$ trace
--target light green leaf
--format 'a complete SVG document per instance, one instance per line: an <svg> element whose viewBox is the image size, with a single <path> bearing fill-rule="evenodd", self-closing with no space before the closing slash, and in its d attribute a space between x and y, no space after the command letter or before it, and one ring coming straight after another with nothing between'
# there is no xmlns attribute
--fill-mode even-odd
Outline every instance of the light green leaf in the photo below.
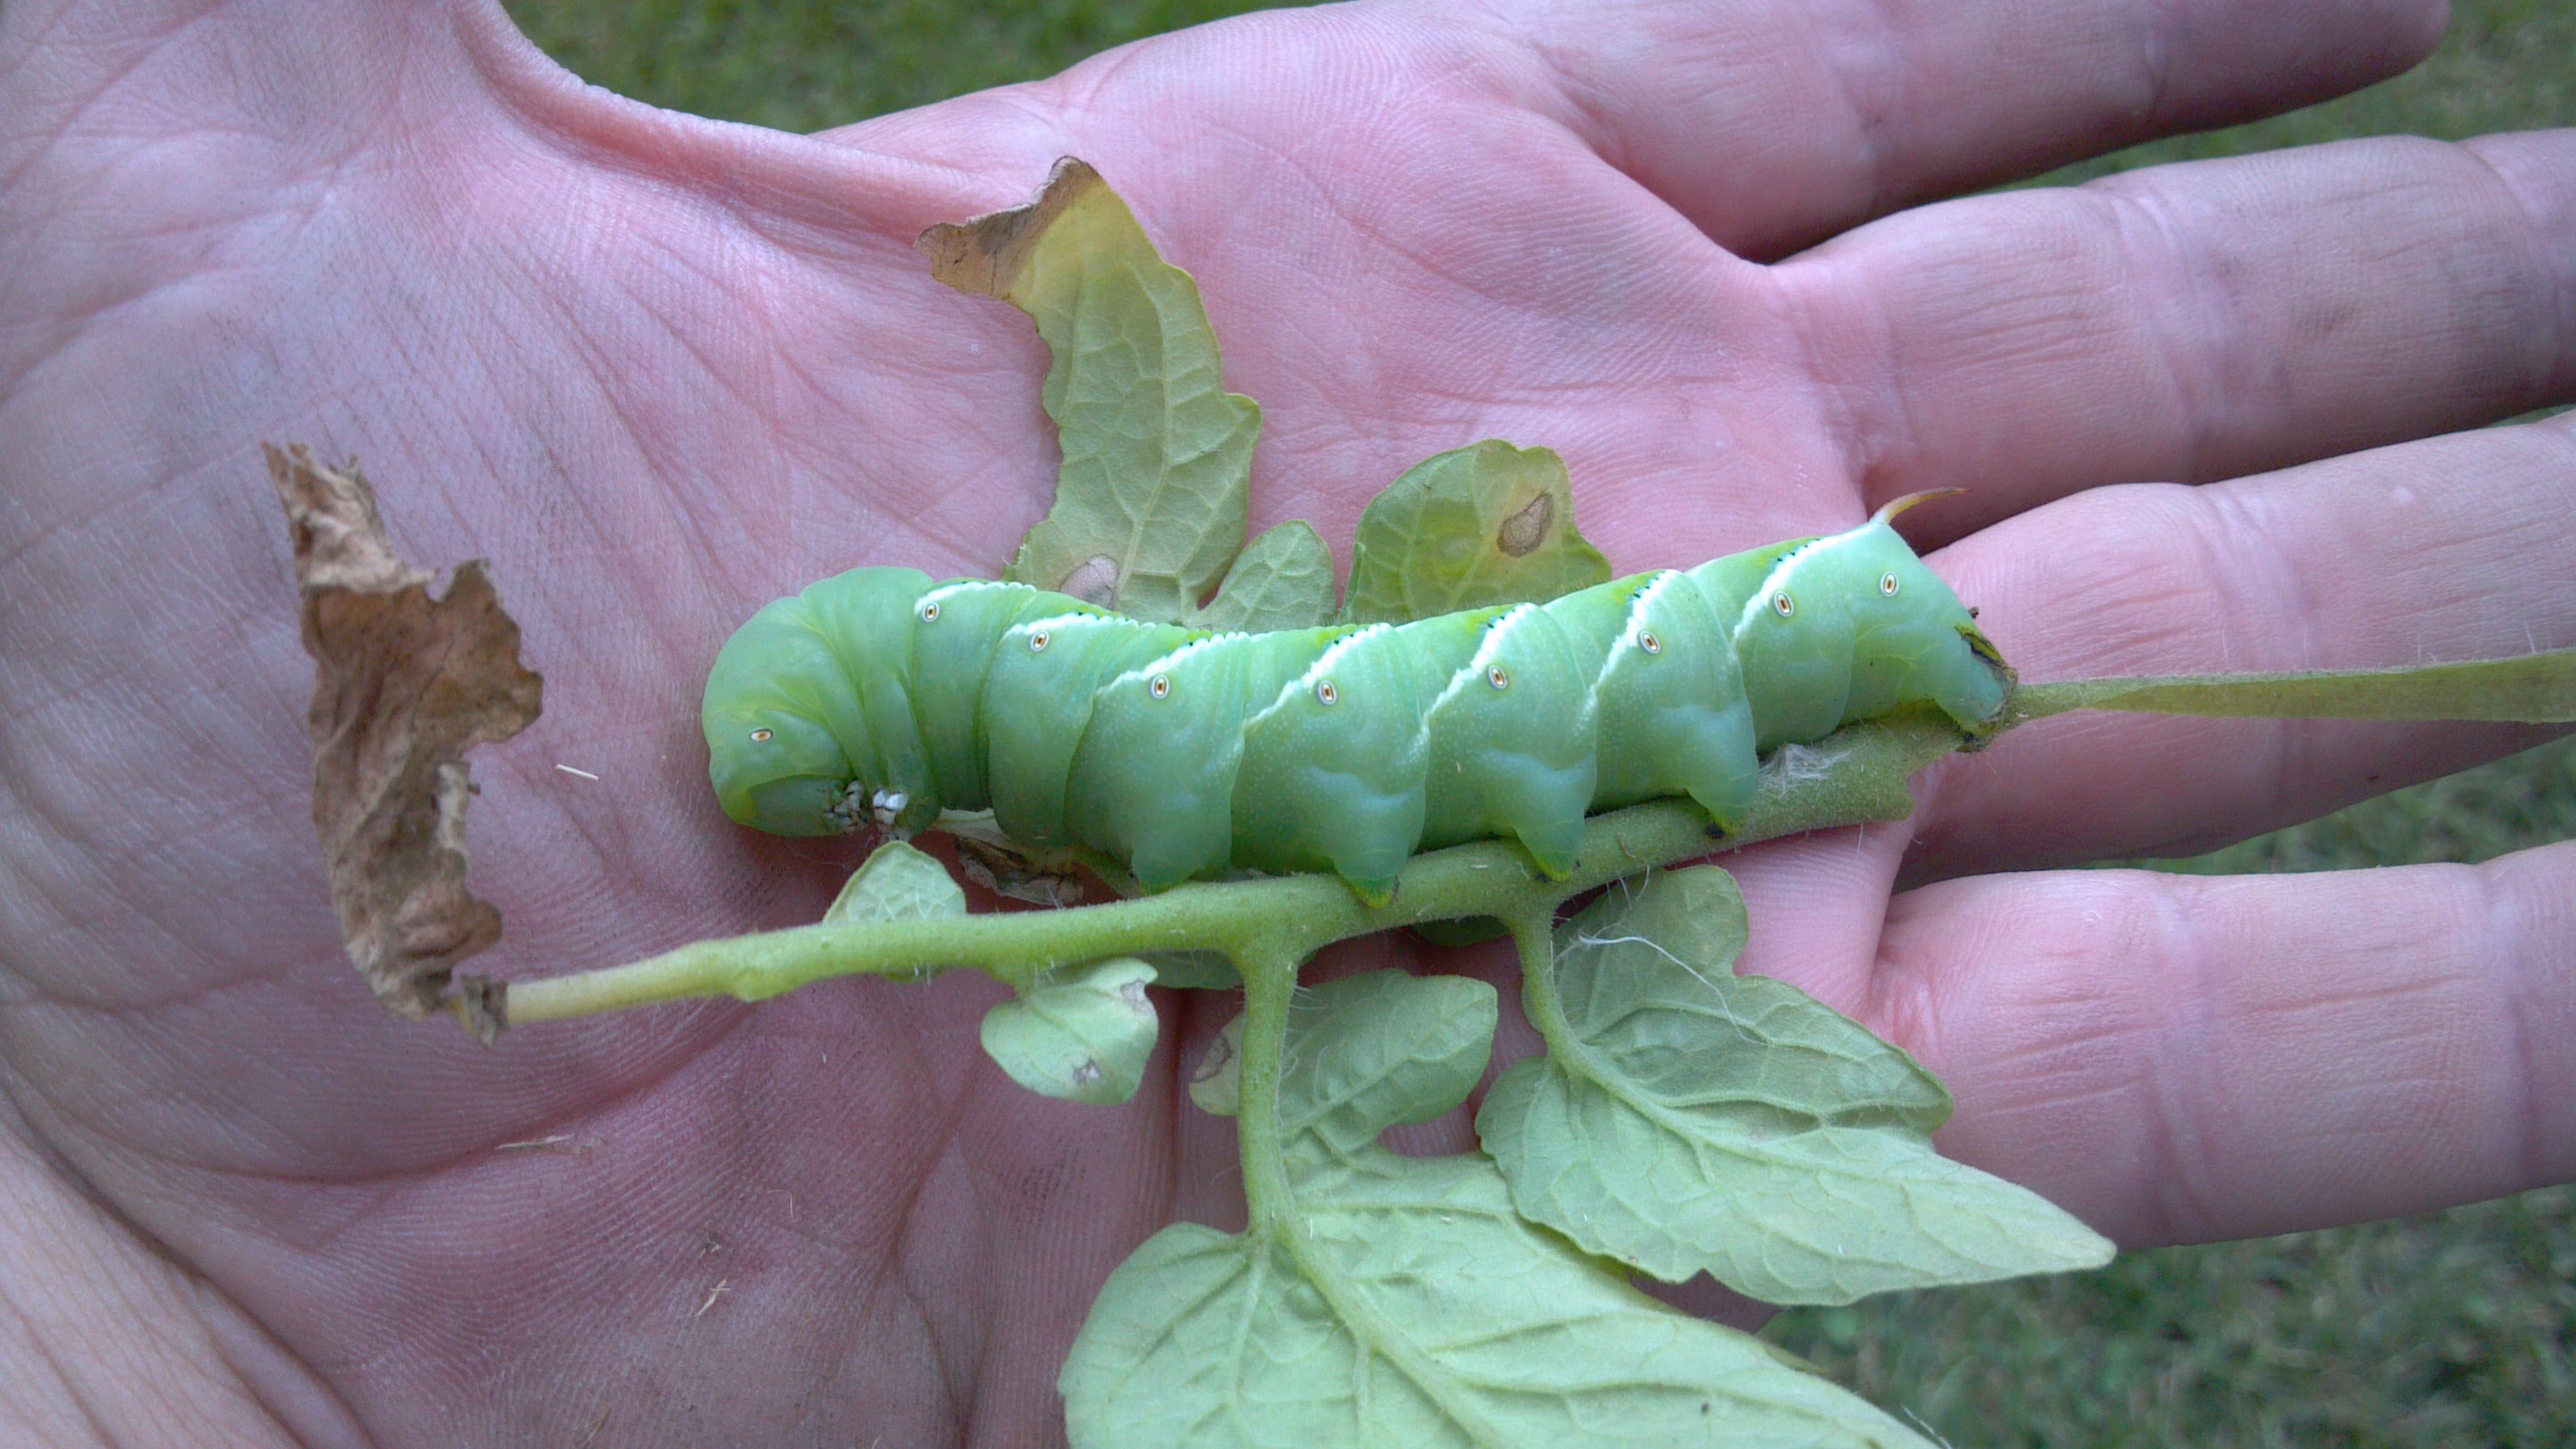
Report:
<svg viewBox="0 0 2576 1449"><path fill-rule="evenodd" d="M1311 525L1297 519L1268 530L1251 541L1229 571L1214 600L1187 620L1191 627L1219 631L1258 632L1309 628L1331 622L1335 611L1333 567L1329 548Z"/></svg>
<svg viewBox="0 0 2576 1449"><path fill-rule="evenodd" d="M1545 448L1520 449L1498 439L1428 458L1407 472L1371 502L1358 527L1344 618L1355 623L1404 622L1469 608L1548 599L1611 579L1609 563L1576 529L1568 474L1559 456Z"/></svg>
<svg viewBox="0 0 2576 1449"><path fill-rule="evenodd" d="M1119 957L1051 974L1012 1000L993 1007L982 1020L981 1039L986 1053L1021 1085L1042 1095L1096 1105L1122 1104L1135 1093L1157 1038L1157 1016L1144 987L1154 979L1154 967L1135 957Z"/></svg>
<svg viewBox="0 0 2576 1449"><path fill-rule="evenodd" d="M1928 1135L1949 1113L1947 1093L1908 1056L1783 982L1731 973L1746 934L1741 897L1724 871L1702 866L1617 889L1559 929L1553 978L1527 989L1528 1013L1550 1044L1547 1056L1515 1064L1489 1090L1477 1124L1521 1211L1585 1247L1675 1282L1704 1270L1736 1290L1775 1304L1841 1304L1878 1291L2101 1266L2113 1245L2033 1192L1936 1155Z"/></svg>
<svg viewBox="0 0 2576 1449"><path fill-rule="evenodd" d="M2576 721L2576 648L2495 660L2381 669L2096 679L2023 686L2011 700L2015 723L2075 709L2087 709L2223 717L2510 721L2534 723Z"/></svg>
<svg viewBox="0 0 2576 1449"><path fill-rule="evenodd" d="M1924 1441L1865 1403L1789 1365L1755 1338L1669 1310L1514 1211L1502 1179L1482 1156L1404 1159L1373 1141L1386 1126L1442 1113L1461 1100L1482 1068L1495 1012L1491 990L1463 977L1412 978L1390 971L1301 990L1292 1013L1279 1101L1295 1210L1270 1231L1231 1236L1183 1223L1153 1237L1105 1285L1060 1380L1076 1449L1238 1449L1437 1449L1441 1446L1896 1446L1925 1449Z"/></svg>
<svg viewBox="0 0 2576 1449"><path fill-rule="evenodd" d="M1300 990L1293 1007L1279 1102L1280 1131L1294 1164L1303 1156L1366 1152L1387 1127L1430 1120L1458 1105L1485 1070L1497 1017L1494 988L1470 977L1441 975L1418 978L1396 971L1375 971Z"/></svg>
<svg viewBox="0 0 2576 1449"><path fill-rule="evenodd" d="M822 918L825 923L870 922L965 917L969 910L963 891L937 859L902 841L889 841L878 847L848 880Z"/></svg>
<svg viewBox="0 0 2576 1449"><path fill-rule="evenodd" d="M1029 206L927 230L918 242L940 280L963 291L1007 300L1032 316L1053 357L1041 400L1058 427L1062 463L1053 511L1029 534L1005 578L1071 594L1147 621L1181 622L1206 595L1245 542L1250 458L1260 422L1252 400L1223 391L1217 345L1193 279L1161 259L1127 207L1090 166L1068 157L1059 162L1040 198Z"/></svg>

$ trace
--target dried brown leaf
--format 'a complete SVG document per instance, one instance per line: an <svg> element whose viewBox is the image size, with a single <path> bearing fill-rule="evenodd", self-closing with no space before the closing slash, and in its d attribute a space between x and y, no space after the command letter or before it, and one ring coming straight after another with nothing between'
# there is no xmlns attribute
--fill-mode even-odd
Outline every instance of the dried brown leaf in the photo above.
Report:
<svg viewBox="0 0 2576 1449"><path fill-rule="evenodd" d="M508 739L539 716L542 678L518 663L519 628L503 609L480 560L460 565L444 598L430 596L431 574L404 561L386 537L374 495L356 467L328 469L301 446L266 449L269 470L289 521L302 600L302 638L318 669L308 721L314 760L314 817L348 954L383 1003L409 1016L453 1009L487 1042L504 1019L500 983L456 976L456 965L497 942L500 913L468 890L463 814L474 787L461 755L474 745Z"/></svg>
<svg viewBox="0 0 2576 1449"><path fill-rule="evenodd" d="M1074 157L1059 158L1037 200L1029 204L978 216L966 222L933 224L916 239L916 249L931 262L935 278L959 291L1020 303L1021 277L1038 246L1059 218L1080 204L1093 202L1126 210L1093 167Z"/></svg>

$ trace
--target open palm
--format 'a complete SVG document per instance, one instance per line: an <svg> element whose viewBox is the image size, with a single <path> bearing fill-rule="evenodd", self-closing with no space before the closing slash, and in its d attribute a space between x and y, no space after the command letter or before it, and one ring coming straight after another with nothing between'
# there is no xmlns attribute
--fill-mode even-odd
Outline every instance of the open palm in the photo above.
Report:
<svg viewBox="0 0 2576 1449"><path fill-rule="evenodd" d="M1046 504L1054 460L1026 321L936 286L908 244L925 225L1024 201L1060 154L1092 160L1203 287L1235 387L1265 404L1254 526L1302 515L1333 539L1404 465L1487 435L1563 452L1591 535L1623 569L1666 565L1851 522L1896 493L1972 488L1921 517L1956 543L1936 559L2026 676L2413 662L2576 643L2576 430L2557 422L2433 438L2576 395L2576 134L2364 144L1901 210L2132 139L2307 101L2393 70L2431 44L2438 5L2068 4L2036 14L1625 3L1360 6L1253 17L1120 50L1060 77L805 139L661 113L580 87L476 0L8 0L0 38L0 1057L2 1280L35 1349L0 1348L0 1406L45 1436L182 1442L1029 1445L1059 1434L1052 1376L1099 1280L1161 1223L1240 1219L1230 1125L1190 1111L1176 1084L1225 1005L1172 998L1165 1056L1126 1109L1084 1109L1019 1092L973 1046L989 982L832 983L754 1009L710 1004L514 1033L495 1051L380 1012L341 958L306 814L305 690L262 439L361 456L416 560L489 557L548 687L544 721L476 762L475 879L509 921L498 970L542 975L816 914L859 848L749 839L708 798L694 707L715 644L767 598L862 561L988 576ZM2522 731L2086 722L2035 727L1927 777L1915 829L1837 832L1748 854L1754 969L1791 978L1921 1054L1962 1099L1945 1150L2031 1184L2129 1243L2266 1232L2495 1194L2576 1171L2576 846L2466 869L2246 884L1994 872L2231 838L2520 745Z"/></svg>

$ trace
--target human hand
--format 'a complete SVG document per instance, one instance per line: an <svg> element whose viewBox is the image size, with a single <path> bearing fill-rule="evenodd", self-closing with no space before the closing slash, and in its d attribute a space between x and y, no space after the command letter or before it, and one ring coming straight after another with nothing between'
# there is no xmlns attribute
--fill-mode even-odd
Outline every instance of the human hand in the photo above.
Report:
<svg viewBox="0 0 2576 1449"><path fill-rule="evenodd" d="M1178 1079L1228 1007L1186 998L1147 1091L1116 1112L1030 1098L970 1044L990 985L859 983L514 1034L495 1053L378 1012L342 961L304 811L304 691L261 439L362 455L415 559L489 558L549 685L546 720L477 760L476 881L510 921L497 969L548 974L816 914L858 851L746 838L707 798L694 707L714 645L759 602L855 562L987 575L1043 508L1053 460L1025 321L933 285L908 243L923 226L1025 200L1058 154L1093 160L1203 287L1236 387L1266 405L1254 525L1304 515L1336 539L1403 465L1485 435L1555 446L1572 464L1587 530L1623 568L1669 564L1851 521L1899 492L1970 485L1928 523L1967 536L1938 558L2027 677L2489 656L2572 642L2565 422L2416 442L2576 392L2576 138L2377 142L1908 210L1789 258L1871 217L2146 135L2298 103L2382 74L2430 44L2433 6L2369 6L2267 26L2257 5L2087 6L2038 23L1963 11L1892 30L1678 4L1334 9L1254 17L1120 51L1057 79L803 139L667 116L577 87L475 3L12 3L0 16L0 219L14 267L0 287L0 741L6 741L0 1179L23 1208L0 1263L41 1357L13 1348L5 1404L48 1433L249 1441L1032 1443L1056 1436L1055 1368L1099 1280L1160 1223L1239 1219L1231 1127L1182 1107ZM2514 746L2516 731L2062 720L1927 776L1915 832L1840 832L1735 858L1755 915L1750 968L1794 979L1925 1057L1962 1100L1946 1150L2040 1189L2129 1243L2267 1231L2484 1195L2569 1174L2570 846L2471 871L2229 884L1984 873L2234 836ZM1412 1147L1463 1145L1456 1119L1404 1131ZM1405 949L1377 942L1319 967L1350 970Z"/></svg>

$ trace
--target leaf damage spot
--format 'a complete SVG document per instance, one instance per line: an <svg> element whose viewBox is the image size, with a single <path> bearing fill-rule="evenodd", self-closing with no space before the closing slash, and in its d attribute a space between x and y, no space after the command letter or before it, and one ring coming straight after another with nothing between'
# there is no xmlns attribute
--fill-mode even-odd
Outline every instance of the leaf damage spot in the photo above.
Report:
<svg viewBox="0 0 2576 1449"><path fill-rule="evenodd" d="M1554 498L1543 491L1501 524L1496 534L1497 547L1507 556L1518 558L1528 555L1548 538L1555 511Z"/></svg>
<svg viewBox="0 0 2576 1449"><path fill-rule="evenodd" d="M1609 562L1577 532L1569 478L1561 457L1544 448L1523 449L1496 438L1424 459L1373 499L1359 522L1342 618L1349 623L1402 622L1499 604L1542 601L1610 580Z"/></svg>
<svg viewBox="0 0 2576 1449"><path fill-rule="evenodd" d="M1103 608L1115 607L1121 571L1116 560L1105 555L1093 555L1070 571L1055 587L1055 591Z"/></svg>
<svg viewBox="0 0 2576 1449"><path fill-rule="evenodd" d="M936 279L962 292L1006 299L1055 219L1094 192L1107 189L1096 169L1074 157L1058 159L1038 199L1032 203L977 216L962 223L941 223L928 228L916 239L915 248L930 261Z"/></svg>

